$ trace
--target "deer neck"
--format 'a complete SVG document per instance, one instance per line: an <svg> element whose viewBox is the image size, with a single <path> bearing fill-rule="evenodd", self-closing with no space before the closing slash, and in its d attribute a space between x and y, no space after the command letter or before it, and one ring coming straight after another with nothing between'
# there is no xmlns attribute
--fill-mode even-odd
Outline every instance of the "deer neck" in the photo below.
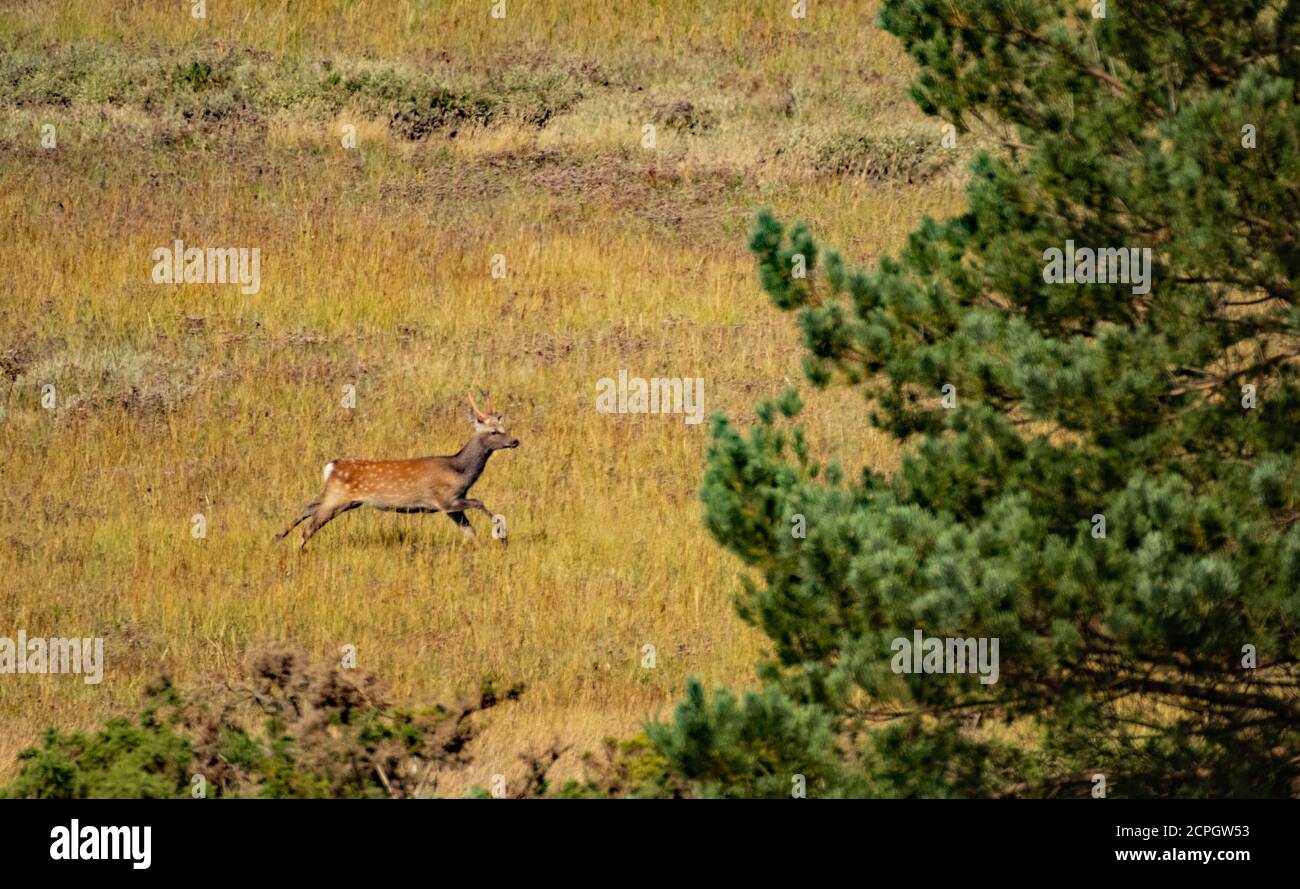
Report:
<svg viewBox="0 0 1300 889"><path fill-rule="evenodd" d="M466 480L467 486L472 484L482 472L491 453L480 436L476 435L450 459L451 468Z"/></svg>

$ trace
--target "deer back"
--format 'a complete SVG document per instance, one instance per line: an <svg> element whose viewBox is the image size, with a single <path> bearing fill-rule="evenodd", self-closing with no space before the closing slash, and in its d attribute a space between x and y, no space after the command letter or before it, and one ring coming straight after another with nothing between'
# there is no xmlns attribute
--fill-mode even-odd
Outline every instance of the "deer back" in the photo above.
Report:
<svg viewBox="0 0 1300 889"><path fill-rule="evenodd" d="M462 483L462 476L453 469L448 457L426 457L400 460L339 459L328 465L325 474L326 496L383 508L398 509L439 508L459 495L458 489Z"/></svg>

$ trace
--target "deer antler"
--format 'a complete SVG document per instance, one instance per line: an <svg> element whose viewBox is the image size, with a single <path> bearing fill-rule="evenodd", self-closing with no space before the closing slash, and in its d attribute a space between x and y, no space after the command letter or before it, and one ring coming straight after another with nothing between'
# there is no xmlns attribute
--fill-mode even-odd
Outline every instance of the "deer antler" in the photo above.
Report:
<svg viewBox="0 0 1300 889"><path fill-rule="evenodd" d="M485 396L485 400L486 412L489 416L494 414L494 411L490 394Z"/></svg>
<svg viewBox="0 0 1300 889"><path fill-rule="evenodd" d="M477 418L481 420L486 418L484 413L479 410L473 399L472 392L469 395L469 403ZM491 408L489 399L488 403L489 411Z"/></svg>

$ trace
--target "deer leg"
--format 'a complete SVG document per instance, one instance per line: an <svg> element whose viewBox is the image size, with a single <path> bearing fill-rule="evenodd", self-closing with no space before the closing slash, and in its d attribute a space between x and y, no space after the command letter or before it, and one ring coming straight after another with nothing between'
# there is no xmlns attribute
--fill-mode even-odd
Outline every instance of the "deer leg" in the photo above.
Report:
<svg viewBox="0 0 1300 889"><path fill-rule="evenodd" d="M346 501L327 508L323 506L316 511L312 521L305 530L300 549L304 549L309 539L327 523L343 513L359 507L364 504L360 501Z"/></svg>
<svg viewBox="0 0 1300 889"><path fill-rule="evenodd" d="M447 507L449 511L462 511L472 509L476 509L483 512L495 526L495 516L480 500L469 498L461 498L450 503ZM503 534L499 539L505 544L507 539Z"/></svg>
<svg viewBox="0 0 1300 889"><path fill-rule="evenodd" d="M447 512L448 517L459 526L464 534L465 539L469 540L474 539L476 535L472 525L462 511Z"/></svg>
<svg viewBox="0 0 1300 889"><path fill-rule="evenodd" d="M285 537L295 528L301 523L314 515L320 505L321 500L317 500L308 504L303 511L292 523L289 527L275 536L273 540L277 542Z"/></svg>
<svg viewBox="0 0 1300 889"><path fill-rule="evenodd" d="M480 500L469 498L461 498L454 501L448 505L448 510L461 510L476 509L482 511L491 519L494 515Z"/></svg>

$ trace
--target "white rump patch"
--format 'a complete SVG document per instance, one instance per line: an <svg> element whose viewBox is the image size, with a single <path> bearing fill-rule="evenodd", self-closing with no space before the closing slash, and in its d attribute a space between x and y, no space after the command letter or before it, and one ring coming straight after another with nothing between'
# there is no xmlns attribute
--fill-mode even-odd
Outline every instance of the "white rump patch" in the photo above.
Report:
<svg viewBox="0 0 1300 889"><path fill-rule="evenodd" d="M323 470L323 482L327 482L334 469L334 463L332 462L326 464Z"/></svg>

